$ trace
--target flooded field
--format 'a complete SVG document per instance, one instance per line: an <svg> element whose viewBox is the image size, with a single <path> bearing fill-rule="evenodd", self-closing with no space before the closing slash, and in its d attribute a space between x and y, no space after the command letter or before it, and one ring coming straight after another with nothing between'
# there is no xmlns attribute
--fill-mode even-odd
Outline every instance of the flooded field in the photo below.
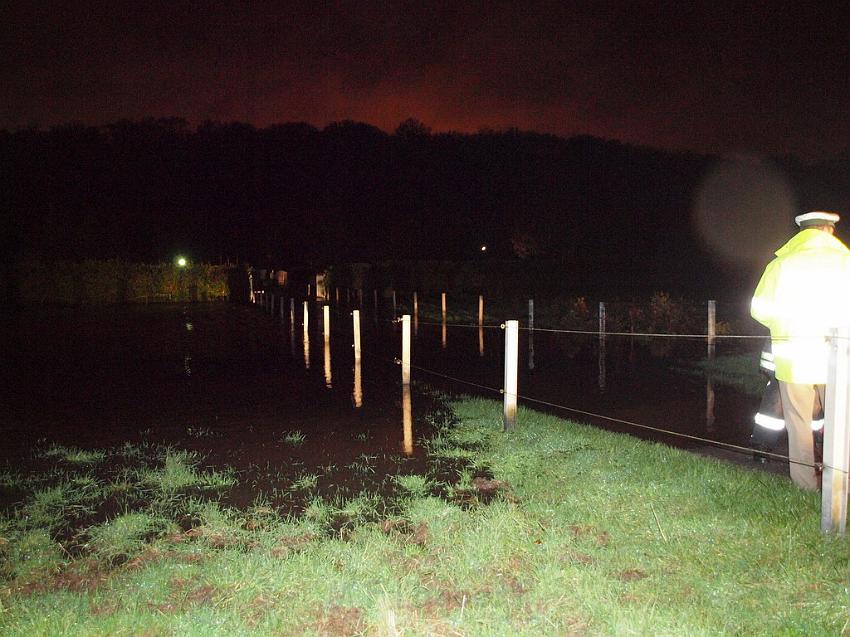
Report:
<svg viewBox="0 0 850 637"><path fill-rule="evenodd" d="M263 315L255 306L204 304L84 308L50 308L6 318L6 363L3 368L4 404L2 463L15 468L31 459L33 449L53 445L86 449L108 449L122 446L171 445L200 454L206 466L232 468L240 479L228 497L237 505L249 504L260 493L277 493L279 485L300 481L312 491L327 487L343 496L367 482L381 482L386 476L420 470L425 457L420 444L427 398L404 391L392 372L398 368L366 361L355 372L350 345L334 342L333 352L323 351L321 333L312 349L300 334L295 357L288 328ZM274 505L285 505L293 499L287 490Z"/></svg>
<svg viewBox="0 0 850 637"><path fill-rule="evenodd" d="M387 317L362 316L363 363L355 365L350 311L343 307L331 307L331 337L324 339L321 306L311 305L307 331L303 327L303 307L271 315L258 305L215 304L41 308L5 318L4 410L2 460L7 466L27 457L35 446L56 445L83 448L109 448L126 443L172 445L199 452L210 466L228 466L240 473L239 485L229 497L237 504L250 503L258 491L270 492L282 474L346 493L365 481L421 469L425 456L421 442L428 434L429 398L416 390L407 395L400 385L400 326ZM704 342L655 342L633 338L607 337L601 357L599 338L536 331L531 342L525 329L521 332L519 394L542 402L520 402L563 416L752 465L750 454L726 450L690 437L677 437L626 424L621 421L747 447L758 398L681 369L705 356ZM416 323L413 344L413 379L443 390L499 398L503 369L504 332L496 326L484 328ZM766 470L785 471L781 462L770 462Z"/></svg>

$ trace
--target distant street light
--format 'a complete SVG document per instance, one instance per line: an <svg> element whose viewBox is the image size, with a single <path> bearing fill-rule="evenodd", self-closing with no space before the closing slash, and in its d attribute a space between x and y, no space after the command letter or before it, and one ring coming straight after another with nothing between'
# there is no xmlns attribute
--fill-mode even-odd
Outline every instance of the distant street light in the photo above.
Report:
<svg viewBox="0 0 850 637"><path fill-rule="evenodd" d="M187 259L183 256L179 256L176 260L176 263L178 267L182 268L186 267L187 263Z"/></svg>
<svg viewBox="0 0 850 637"><path fill-rule="evenodd" d="M486 252L487 251L487 247L486 245L482 245L480 249L482 252Z"/></svg>

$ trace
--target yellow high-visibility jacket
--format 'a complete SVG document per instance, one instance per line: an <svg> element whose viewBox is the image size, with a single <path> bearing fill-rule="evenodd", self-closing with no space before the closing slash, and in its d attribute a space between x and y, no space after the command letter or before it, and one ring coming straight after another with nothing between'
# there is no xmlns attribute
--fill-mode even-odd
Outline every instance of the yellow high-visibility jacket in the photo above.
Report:
<svg viewBox="0 0 850 637"><path fill-rule="evenodd" d="M800 231L776 252L776 258L768 264L755 291L751 304L751 316L770 330L777 379L785 382L805 384L825 384L827 375L828 345L825 338L830 328L850 325L850 250L838 239L827 232L816 229L806 229Z"/></svg>

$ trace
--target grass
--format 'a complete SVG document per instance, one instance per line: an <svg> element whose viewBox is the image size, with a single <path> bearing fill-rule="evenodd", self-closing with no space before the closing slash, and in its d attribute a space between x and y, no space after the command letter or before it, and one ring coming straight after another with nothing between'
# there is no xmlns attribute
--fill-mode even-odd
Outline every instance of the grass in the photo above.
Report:
<svg viewBox="0 0 850 637"><path fill-rule="evenodd" d="M261 494L243 511L215 500L228 485L209 476L233 476L224 468L200 470L200 457L172 448L142 447L114 450L102 467L121 457L141 464L99 477L55 454L59 469L34 476L25 498L0 516L0 635L467 635L697 635L850 635L850 541L820 534L819 497L796 488L787 479L584 426L521 408L514 431L501 432L501 406L494 401L458 400L434 419L441 429L429 448L434 455L426 474L387 476L396 491L383 498L372 492L330 498L319 492L319 475L301 472L296 480L309 495L298 515L282 514ZM84 522L73 506L98 507L98 500L114 498L116 483L129 505L97 522ZM166 496L175 498L173 508L156 508L152 502ZM5 481L20 485L19 474L6 472ZM372 457L360 457L357 465L374 466ZM195 488L216 481L220 489Z"/></svg>
<svg viewBox="0 0 850 637"><path fill-rule="evenodd" d="M195 467L200 461L198 454L189 451L167 449L164 453L164 466L147 469L141 472L140 476L142 482L165 494L172 494L193 487L199 489L223 489L235 484L236 479L229 471L214 471L198 472Z"/></svg>
<svg viewBox="0 0 850 637"><path fill-rule="evenodd" d="M303 444L306 440L306 436L300 431L296 430L294 431L289 431L284 434L282 438L282 442L294 446L299 446Z"/></svg>

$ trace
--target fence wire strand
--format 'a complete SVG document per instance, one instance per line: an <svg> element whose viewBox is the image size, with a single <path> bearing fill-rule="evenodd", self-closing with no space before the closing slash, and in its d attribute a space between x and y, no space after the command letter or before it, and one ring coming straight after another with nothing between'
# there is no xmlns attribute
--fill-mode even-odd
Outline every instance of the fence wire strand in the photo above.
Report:
<svg viewBox="0 0 850 637"><path fill-rule="evenodd" d="M844 473L846 471L821 463L808 463L792 459L785 455L671 430L604 415L563 405L521 394L515 394L516 399L544 406L635 428L702 443L748 454L756 454L792 464L820 470L827 468ZM628 332L608 332L538 328L527 328L518 328L530 332L538 331L543 332L601 336L670 337L697 339L707 339L710 335L692 334L642 333ZM490 386L446 374L420 366L411 363L410 367L426 374L501 395L506 393L504 389ZM391 358L361 346L361 354L368 354L370 358L394 365L401 365L401 359ZM770 335L714 335L714 339L768 339ZM454 327L504 329L502 325L455 324L445 323L446 327ZM376 316L376 322L395 324L401 319L381 319ZM443 326L443 323L417 321L419 325ZM331 333L350 335L351 331L342 332L334 329L332 324Z"/></svg>

